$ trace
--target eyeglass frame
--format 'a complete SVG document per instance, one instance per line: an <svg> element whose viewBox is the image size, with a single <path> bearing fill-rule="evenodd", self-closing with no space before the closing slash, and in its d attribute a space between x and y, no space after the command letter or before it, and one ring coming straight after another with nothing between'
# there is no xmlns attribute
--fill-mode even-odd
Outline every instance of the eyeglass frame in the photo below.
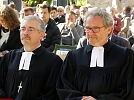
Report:
<svg viewBox="0 0 134 100"><path fill-rule="evenodd" d="M84 31L86 32L90 32L92 29L92 32L96 33L100 32L100 28L102 28L106 26L98 27L96 26L92 28L86 27L84 27ZM96 27L98 30L99 31L94 31L95 29Z"/></svg>
<svg viewBox="0 0 134 100"><path fill-rule="evenodd" d="M41 32L41 31L34 28L30 28L26 29L27 28L22 28L18 30L23 33L27 31L29 33L34 33L32 32L37 31Z"/></svg>

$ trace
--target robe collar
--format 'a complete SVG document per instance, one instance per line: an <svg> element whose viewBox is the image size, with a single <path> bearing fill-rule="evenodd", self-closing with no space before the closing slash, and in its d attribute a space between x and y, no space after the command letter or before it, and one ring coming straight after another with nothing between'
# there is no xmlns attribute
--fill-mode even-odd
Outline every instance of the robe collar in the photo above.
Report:
<svg viewBox="0 0 134 100"><path fill-rule="evenodd" d="M107 43L103 45L104 49L104 50L109 51L110 51L110 50L112 47L112 41L111 43L109 39ZM87 53L91 51L92 51L93 47L92 45L88 44L86 47L86 49Z"/></svg>
<svg viewBox="0 0 134 100"><path fill-rule="evenodd" d="M45 48L41 46L39 47L33 51L31 52L35 53L33 54L39 56L40 55L44 52ZM22 52L20 53L25 52L24 50L24 48L23 46L22 48L17 51L18 52Z"/></svg>

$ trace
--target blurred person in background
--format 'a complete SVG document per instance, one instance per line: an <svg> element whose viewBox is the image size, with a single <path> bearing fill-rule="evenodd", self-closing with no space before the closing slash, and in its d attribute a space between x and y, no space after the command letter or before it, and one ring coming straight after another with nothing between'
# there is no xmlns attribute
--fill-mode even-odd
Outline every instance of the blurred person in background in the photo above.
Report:
<svg viewBox="0 0 134 100"><path fill-rule="evenodd" d="M25 1L22 1L21 5L22 3L21 8L21 9L25 8L27 6Z"/></svg>
<svg viewBox="0 0 134 100"><path fill-rule="evenodd" d="M73 3L70 7L70 11L74 11L75 9L79 9L77 8L79 7L74 4Z"/></svg>
<svg viewBox="0 0 134 100"><path fill-rule="evenodd" d="M21 11L24 15L24 17L30 15L34 15L34 11L32 7L26 7L21 10Z"/></svg>
<svg viewBox="0 0 134 100"><path fill-rule="evenodd" d="M58 6L57 9L57 16L59 20L57 21L60 23L64 23L65 21L64 8L63 6Z"/></svg>
<svg viewBox="0 0 134 100"><path fill-rule="evenodd" d="M121 31L119 34L121 37L128 38L130 33L129 29L131 18L131 12L130 14L131 10L131 7L129 6L125 6L123 9L122 18L121 20L122 24Z"/></svg>
<svg viewBox="0 0 134 100"><path fill-rule="evenodd" d="M19 13L16 9L16 6L14 2L13 1L9 3L8 6L14 9L18 16L19 18Z"/></svg>
<svg viewBox="0 0 134 100"><path fill-rule="evenodd" d="M0 29L0 52L1 56L3 56L9 51L13 49L17 49L22 47L22 45L20 39L20 32L19 30L20 22L16 13L11 7L4 5L2 6L0 6L0 26L1 24Z"/></svg>
<svg viewBox="0 0 134 100"><path fill-rule="evenodd" d="M57 16L57 7L52 6L51 8L50 17L57 23L55 24L59 24L59 21L58 23L59 19Z"/></svg>
<svg viewBox="0 0 134 100"><path fill-rule="evenodd" d="M70 6L68 5L66 5L64 11L65 15L69 13L70 11Z"/></svg>
<svg viewBox="0 0 134 100"><path fill-rule="evenodd" d="M85 6L81 6L80 9L80 19L78 21L78 25L79 25L83 26L84 22L84 17L88 10L89 9Z"/></svg>
<svg viewBox="0 0 134 100"><path fill-rule="evenodd" d="M38 15L41 20L43 20L43 21L46 25L46 36L42 39L41 44L48 50L52 52L53 52L55 45L56 44L60 44L61 36L61 34L58 27L57 28L56 24L54 20L50 18L50 14L51 8L49 5L44 4L40 4L38 10Z"/></svg>
<svg viewBox="0 0 134 100"><path fill-rule="evenodd" d="M113 7L108 6L106 9L107 12L113 17L114 21L114 30L113 31L114 35L118 35L118 34L121 30L121 19L117 18L116 19L115 13L116 15L116 9Z"/></svg>
<svg viewBox="0 0 134 100"><path fill-rule="evenodd" d="M61 44L66 45L72 45L73 46L78 44L79 39L83 36L84 32L84 30L82 26L76 24L76 20L75 13L72 11L71 10L69 14L66 14L66 18L65 16L66 22L65 23L61 23L57 25L59 28L61 32Z"/></svg>

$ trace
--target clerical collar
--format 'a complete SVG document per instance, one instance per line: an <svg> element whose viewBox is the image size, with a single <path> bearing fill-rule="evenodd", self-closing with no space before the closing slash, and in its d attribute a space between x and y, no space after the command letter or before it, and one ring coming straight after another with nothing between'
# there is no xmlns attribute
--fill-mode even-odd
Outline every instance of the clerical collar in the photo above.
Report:
<svg viewBox="0 0 134 100"><path fill-rule="evenodd" d="M32 56L34 53L32 52L26 52L25 48L24 49L25 52L22 52L22 54L19 66L19 70L23 70L21 69L25 70L29 70L31 60ZM42 45L39 45L36 49L40 47Z"/></svg>
<svg viewBox="0 0 134 100"><path fill-rule="evenodd" d="M23 70L21 69L25 70L29 70L31 60L33 53L34 52L23 52L21 58L19 66L19 70Z"/></svg>
<svg viewBox="0 0 134 100"><path fill-rule="evenodd" d="M95 66L100 67L104 67L104 47L93 47L91 55L91 58L90 67L97 67Z"/></svg>
<svg viewBox="0 0 134 100"><path fill-rule="evenodd" d="M35 50L41 46L41 44L35 49ZM25 48L24 46L24 51L27 52Z"/></svg>

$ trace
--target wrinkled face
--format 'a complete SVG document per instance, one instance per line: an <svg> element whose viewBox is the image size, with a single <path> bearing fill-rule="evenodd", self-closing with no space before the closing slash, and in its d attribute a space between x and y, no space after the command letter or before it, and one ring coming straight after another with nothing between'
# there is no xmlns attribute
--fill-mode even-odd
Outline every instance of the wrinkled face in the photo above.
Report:
<svg viewBox="0 0 134 100"><path fill-rule="evenodd" d="M57 11L59 16L65 15L64 14L64 10L62 9L58 9Z"/></svg>
<svg viewBox="0 0 134 100"><path fill-rule="evenodd" d="M57 11L55 10L51 10L50 15L51 18L54 19L57 17Z"/></svg>
<svg viewBox="0 0 134 100"><path fill-rule="evenodd" d="M76 21L75 15L71 14L69 15L68 13L66 16L66 23L67 25L71 22L75 23Z"/></svg>
<svg viewBox="0 0 134 100"><path fill-rule="evenodd" d="M86 35L90 44L93 46L103 46L107 41L109 37L108 35L109 35L112 29L112 26L106 28L103 24L103 21L101 17L100 16L96 16L94 17L88 17L85 23L85 29Z"/></svg>
<svg viewBox="0 0 134 100"><path fill-rule="evenodd" d="M20 35L21 41L24 46L36 46L37 45L38 46L39 45L42 38L44 37L45 33L44 32L40 32L38 28L39 23L37 21L33 20L26 20L22 22L20 28Z"/></svg>
<svg viewBox="0 0 134 100"><path fill-rule="evenodd" d="M43 20L44 21L49 20L50 16L50 13L48 12L48 8L43 8L45 9L39 9L38 12L39 18Z"/></svg>

